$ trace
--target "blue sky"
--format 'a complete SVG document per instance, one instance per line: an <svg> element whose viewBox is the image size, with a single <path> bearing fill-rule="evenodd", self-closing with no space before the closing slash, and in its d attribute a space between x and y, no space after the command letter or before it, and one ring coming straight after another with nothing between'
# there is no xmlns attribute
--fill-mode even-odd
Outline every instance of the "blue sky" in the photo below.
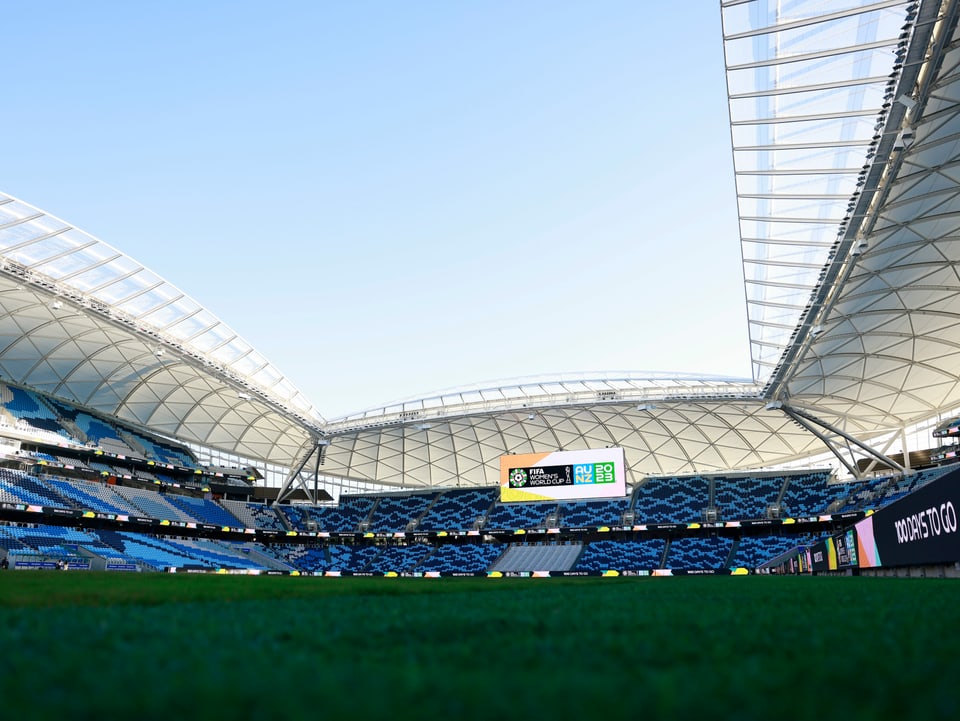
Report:
<svg viewBox="0 0 960 721"><path fill-rule="evenodd" d="M596 370L673 371L746 377L750 373L718 3L619 2L474 2L271 2L19 3L4 8L6 88L2 190L73 223L150 267L217 314L269 358L330 417L435 390L503 378Z"/></svg>

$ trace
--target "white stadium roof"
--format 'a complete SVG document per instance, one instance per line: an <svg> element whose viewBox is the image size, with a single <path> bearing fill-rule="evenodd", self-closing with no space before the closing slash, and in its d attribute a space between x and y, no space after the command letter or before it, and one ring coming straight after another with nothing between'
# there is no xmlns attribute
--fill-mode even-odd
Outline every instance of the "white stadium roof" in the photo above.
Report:
<svg viewBox="0 0 960 721"><path fill-rule="evenodd" d="M402 487L477 486L496 482L503 453L622 446L633 482L650 473L685 473L762 468L802 459L832 448L853 473L852 453L871 454L867 442L960 406L956 356L960 343L960 57L955 1L899 2L724 0L722 7L732 137L754 378L748 380L627 372L530 379L462 388L326 421L279 371L206 309L123 253L20 200L0 194L0 376L171 437L294 469L286 487L319 470L326 477Z"/></svg>
<svg viewBox="0 0 960 721"><path fill-rule="evenodd" d="M61 220L6 194L0 197L0 377L169 436L251 457L287 463L322 425L322 419L297 389L247 342L189 296L121 252Z"/></svg>

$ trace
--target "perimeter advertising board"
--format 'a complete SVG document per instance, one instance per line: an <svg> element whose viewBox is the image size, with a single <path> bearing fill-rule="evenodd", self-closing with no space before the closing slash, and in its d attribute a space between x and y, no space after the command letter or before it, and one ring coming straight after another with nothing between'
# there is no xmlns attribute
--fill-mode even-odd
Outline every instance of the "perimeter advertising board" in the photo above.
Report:
<svg viewBox="0 0 960 721"><path fill-rule="evenodd" d="M856 524L859 566L863 568L952 563L960 560L960 471L953 471L876 512Z"/></svg>
<svg viewBox="0 0 960 721"><path fill-rule="evenodd" d="M855 529L851 528L844 532L833 537L833 541L836 552L836 564L839 569L853 568L858 566L857 540Z"/></svg>
<svg viewBox="0 0 960 721"><path fill-rule="evenodd" d="M837 569L837 556L833 537L828 537L819 541L811 547L810 552L811 559L810 568L815 572L821 572Z"/></svg>
<svg viewBox="0 0 960 721"><path fill-rule="evenodd" d="M500 502L563 500L620 497L626 494L624 455L622 447L580 451L560 451L544 453L507 455L500 458Z"/></svg>

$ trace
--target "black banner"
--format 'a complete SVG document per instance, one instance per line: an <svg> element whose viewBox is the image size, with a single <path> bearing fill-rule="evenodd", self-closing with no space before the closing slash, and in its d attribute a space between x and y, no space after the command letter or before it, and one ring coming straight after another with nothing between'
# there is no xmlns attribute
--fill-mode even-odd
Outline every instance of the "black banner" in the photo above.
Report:
<svg viewBox="0 0 960 721"><path fill-rule="evenodd" d="M918 565L953 562L960 560L960 535L958 517L960 513L960 471L954 471L927 485L875 513L871 518L879 565L888 566Z"/></svg>
<svg viewBox="0 0 960 721"><path fill-rule="evenodd" d="M830 546L833 542L832 538L819 541L810 548L811 567L814 572L822 572L831 570L829 560L831 551Z"/></svg>
<svg viewBox="0 0 960 721"><path fill-rule="evenodd" d="M645 524L639 524L650 531L667 531L685 529L687 528L687 524L677 523L649 523Z"/></svg>
<svg viewBox="0 0 960 721"><path fill-rule="evenodd" d="M132 572L136 572L138 569L137 565L133 563L110 563L108 562L105 567L106 571Z"/></svg>
<svg viewBox="0 0 960 721"><path fill-rule="evenodd" d="M44 506L42 510L44 514L64 517L77 518L82 516L82 512L77 510L71 509Z"/></svg>
<svg viewBox="0 0 960 721"><path fill-rule="evenodd" d="M744 520L738 521L740 527L767 527L776 525L779 526L784 524L781 519L746 519Z"/></svg>
<svg viewBox="0 0 960 721"><path fill-rule="evenodd" d="M837 564L838 568L850 568L858 566L857 550L857 539L855 530L851 528L843 533L833 537L833 541L836 552Z"/></svg>

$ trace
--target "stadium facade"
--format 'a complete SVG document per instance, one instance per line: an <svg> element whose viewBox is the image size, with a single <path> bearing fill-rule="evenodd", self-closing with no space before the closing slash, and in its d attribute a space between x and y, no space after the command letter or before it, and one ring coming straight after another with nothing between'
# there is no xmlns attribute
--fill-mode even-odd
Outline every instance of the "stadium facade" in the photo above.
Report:
<svg viewBox="0 0 960 721"><path fill-rule="evenodd" d="M631 484L650 474L688 474L770 468L828 453L856 478L861 457L890 468L910 470L906 431L917 424L937 421L960 406L956 356L960 343L960 53L957 31L958 3L950 0L802 2L785 4L771 0L725 0L721 6L752 367L752 379L621 372L529 379L488 387L466 387L329 419L249 343L184 292L112 246L13 196L0 194L0 378L144 430L228 457L286 470L280 496L300 489L313 499L319 484L408 488L481 487L496 484L504 454L619 446L625 449Z"/></svg>

